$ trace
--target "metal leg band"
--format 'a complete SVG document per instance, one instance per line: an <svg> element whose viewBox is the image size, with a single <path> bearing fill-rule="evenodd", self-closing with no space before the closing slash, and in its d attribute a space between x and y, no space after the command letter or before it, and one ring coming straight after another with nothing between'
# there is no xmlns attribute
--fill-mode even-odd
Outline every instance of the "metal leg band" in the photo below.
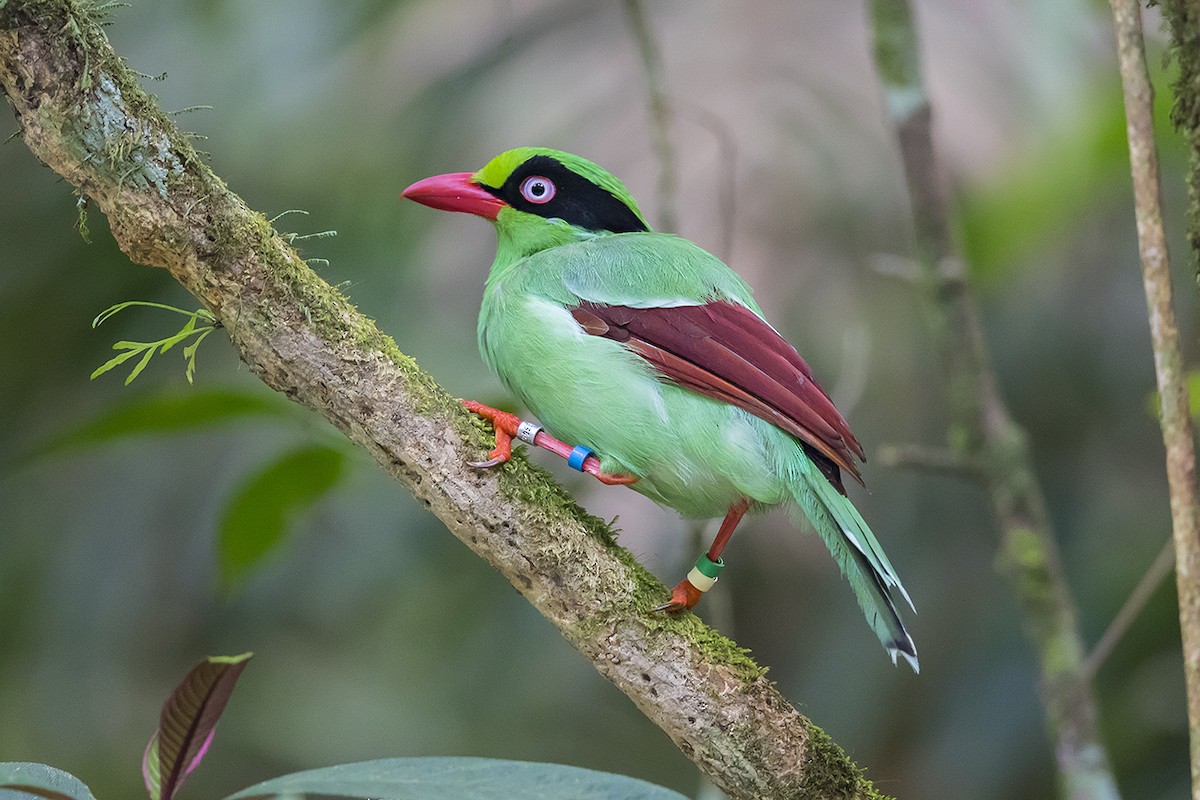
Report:
<svg viewBox="0 0 1200 800"><path fill-rule="evenodd" d="M532 445L535 444L536 434L542 431L542 427L534 423L527 421L521 421L518 427L516 437L520 440Z"/></svg>

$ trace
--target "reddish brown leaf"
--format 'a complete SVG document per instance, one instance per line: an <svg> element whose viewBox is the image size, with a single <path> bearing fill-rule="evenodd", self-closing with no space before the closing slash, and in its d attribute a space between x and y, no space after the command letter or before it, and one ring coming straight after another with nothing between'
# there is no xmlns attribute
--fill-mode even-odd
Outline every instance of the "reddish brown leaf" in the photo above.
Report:
<svg viewBox="0 0 1200 800"><path fill-rule="evenodd" d="M215 732L215 727L241 673L252 653L229 657L211 657L197 664L180 683L164 703L158 729L150 739L143 761L143 777L152 800L171 800L186 778L196 767L205 755Z"/></svg>

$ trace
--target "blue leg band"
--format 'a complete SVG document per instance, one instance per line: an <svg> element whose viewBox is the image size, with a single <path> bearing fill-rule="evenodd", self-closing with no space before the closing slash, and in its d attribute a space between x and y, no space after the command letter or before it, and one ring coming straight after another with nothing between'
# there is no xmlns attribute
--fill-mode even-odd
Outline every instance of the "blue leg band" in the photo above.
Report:
<svg viewBox="0 0 1200 800"><path fill-rule="evenodd" d="M583 471L583 465L587 457L593 454L593 451L583 445L578 445L574 447L567 460L568 465L572 468L578 471Z"/></svg>

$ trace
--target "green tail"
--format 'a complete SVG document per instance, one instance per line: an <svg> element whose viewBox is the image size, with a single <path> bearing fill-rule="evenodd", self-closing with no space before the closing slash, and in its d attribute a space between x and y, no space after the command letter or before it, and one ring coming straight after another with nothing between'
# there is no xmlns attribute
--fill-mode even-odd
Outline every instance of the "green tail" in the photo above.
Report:
<svg viewBox="0 0 1200 800"><path fill-rule="evenodd" d="M919 672L916 648L897 611L893 599L893 591L898 592L915 612L912 602L877 540L851 502L820 475L814 475L812 479L797 481L794 491L796 499L823 540L851 586L868 622L896 664L898 656L902 656L915 672Z"/></svg>

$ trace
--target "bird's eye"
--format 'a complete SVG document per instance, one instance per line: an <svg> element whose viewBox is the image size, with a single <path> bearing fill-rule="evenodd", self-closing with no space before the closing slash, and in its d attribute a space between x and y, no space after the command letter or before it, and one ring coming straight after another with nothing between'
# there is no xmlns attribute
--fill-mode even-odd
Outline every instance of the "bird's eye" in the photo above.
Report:
<svg viewBox="0 0 1200 800"><path fill-rule="evenodd" d="M520 192L523 198L531 203L542 204L549 202L556 194L555 184L547 178L540 176L529 176L520 184Z"/></svg>

